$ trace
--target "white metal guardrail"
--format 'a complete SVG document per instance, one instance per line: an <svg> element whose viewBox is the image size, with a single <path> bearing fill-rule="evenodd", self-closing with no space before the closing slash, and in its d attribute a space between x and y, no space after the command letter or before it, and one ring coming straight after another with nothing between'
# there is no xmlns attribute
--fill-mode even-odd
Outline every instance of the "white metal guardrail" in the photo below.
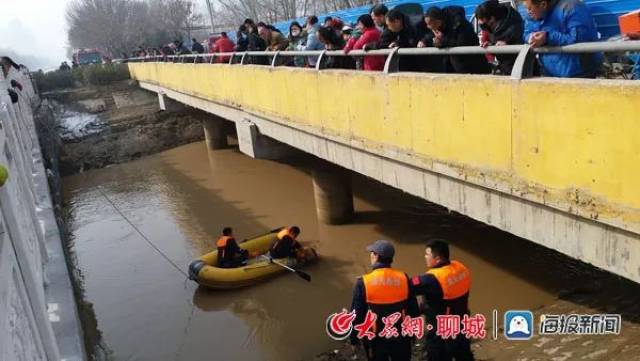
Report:
<svg viewBox="0 0 640 361"><path fill-rule="evenodd" d="M325 57L338 57L349 56L358 57L375 55L386 56L385 73L399 72L399 57L404 56L470 55L475 54L517 54L517 58L510 76L515 79L522 79L532 76L533 70L533 62L536 54L559 53L575 54L579 53L640 51L640 41L610 41L608 42L597 42L581 43L558 47L547 47L533 48L528 45L514 45L481 47L477 46L467 46L441 49L432 47L424 48L404 48L380 49L367 51L361 50L352 50L347 54L342 50L330 51L255 51L216 53L155 56L113 60L117 62L150 62L154 61L184 63L213 63L220 58L229 58L228 63L243 65L251 63L251 58L260 57L267 57L269 63L274 67L280 65L281 57L302 56L318 57L315 68L319 71L323 69Z"/></svg>

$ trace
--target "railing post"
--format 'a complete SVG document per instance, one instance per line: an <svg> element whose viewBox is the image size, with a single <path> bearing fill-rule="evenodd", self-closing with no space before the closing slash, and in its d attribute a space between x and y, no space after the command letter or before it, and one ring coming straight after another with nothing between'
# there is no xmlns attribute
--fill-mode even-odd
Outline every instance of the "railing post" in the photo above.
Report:
<svg viewBox="0 0 640 361"><path fill-rule="evenodd" d="M394 73L399 71L399 64L400 56L398 52L400 48L399 47L395 47L392 51L387 57L385 63L384 69L383 71L385 74Z"/></svg>
<svg viewBox="0 0 640 361"><path fill-rule="evenodd" d="M229 59L229 60L228 64L230 65L234 64L234 60L236 55L235 52L233 52Z"/></svg>
<svg viewBox="0 0 640 361"><path fill-rule="evenodd" d="M279 56L280 51L276 51L276 53L273 57L271 64L271 67L275 67L277 66L276 63L277 65L277 60Z"/></svg>
<svg viewBox="0 0 640 361"><path fill-rule="evenodd" d="M318 56L315 67L315 70L317 71L327 68L325 67L327 66L323 65L325 57L326 57L326 50L323 50L319 56Z"/></svg>
<svg viewBox="0 0 640 361"><path fill-rule="evenodd" d="M518 54L512 70L511 77L512 79L519 80L525 79L533 76L533 67L536 57L530 45L524 45Z"/></svg>
<svg viewBox="0 0 640 361"><path fill-rule="evenodd" d="M246 64L247 56L247 52L245 52L247 51L243 52L240 62L240 65L244 65Z"/></svg>

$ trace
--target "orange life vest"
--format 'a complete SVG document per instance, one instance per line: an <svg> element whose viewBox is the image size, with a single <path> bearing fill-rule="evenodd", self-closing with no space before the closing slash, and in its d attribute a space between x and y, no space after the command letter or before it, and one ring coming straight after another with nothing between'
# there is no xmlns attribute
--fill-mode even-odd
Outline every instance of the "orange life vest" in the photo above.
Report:
<svg viewBox="0 0 640 361"><path fill-rule="evenodd" d="M470 292L471 282L471 275L469 270L461 263L457 261L451 261L450 264L440 267L429 269L426 273L434 276L438 280L443 292L443 298L445 301L459 298Z"/></svg>
<svg viewBox="0 0 640 361"><path fill-rule="evenodd" d="M390 315L396 312L400 312L404 318L405 315L409 296L409 287L407 275L404 272L390 268L379 268L362 277L365 291L365 297L368 308L376 314L377 318L373 328L374 333L383 328L382 318Z"/></svg>
<svg viewBox="0 0 640 361"><path fill-rule="evenodd" d="M367 303L380 305L397 303L407 301L409 293L408 280L405 273L391 268L379 268L363 276Z"/></svg>
<svg viewBox="0 0 640 361"><path fill-rule="evenodd" d="M297 242L294 236L289 227L285 227L277 233L276 240L272 246L271 249L276 249L277 246L281 240L288 236L295 242Z"/></svg>
<svg viewBox="0 0 640 361"><path fill-rule="evenodd" d="M216 244L218 248L222 247L226 247L228 241L234 237L226 236L222 236L217 240Z"/></svg>
<svg viewBox="0 0 640 361"><path fill-rule="evenodd" d="M289 227L286 227L284 228L278 232L277 237L278 240L282 240L285 236L289 236L290 238L295 240L295 236L292 233Z"/></svg>
<svg viewBox="0 0 640 361"><path fill-rule="evenodd" d="M219 253L218 256L219 259L225 259L226 247L229 240L233 239L233 237L229 236L222 236L217 240L216 244Z"/></svg>

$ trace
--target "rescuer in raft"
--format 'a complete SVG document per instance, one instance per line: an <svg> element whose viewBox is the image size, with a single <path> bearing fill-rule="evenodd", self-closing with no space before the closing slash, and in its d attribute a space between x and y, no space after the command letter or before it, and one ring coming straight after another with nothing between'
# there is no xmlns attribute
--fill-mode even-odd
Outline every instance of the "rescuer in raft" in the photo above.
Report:
<svg viewBox="0 0 640 361"><path fill-rule="evenodd" d="M296 226L292 226L290 227L286 227L279 231L277 235L277 239L271 247L269 252L271 258L295 258L299 259L303 258L304 251L300 243L296 240L300 232L300 228Z"/></svg>
<svg viewBox="0 0 640 361"><path fill-rule="evenodd" d="M232 268L239 267L246 263L249 255L248 251L241 248L238 244L233 236L233 232L231 227L225 227L222 232L222 236L217 240L216 244L218 252L217 267L226 268Z"/></svg>

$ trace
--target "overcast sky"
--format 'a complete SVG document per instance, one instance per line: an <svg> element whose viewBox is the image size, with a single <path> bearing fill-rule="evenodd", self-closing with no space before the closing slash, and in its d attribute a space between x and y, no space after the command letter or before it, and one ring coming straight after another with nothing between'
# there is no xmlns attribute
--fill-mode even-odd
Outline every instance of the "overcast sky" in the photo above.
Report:
<svg viewBox="0 0 640 361"><path fill-rule="evenodd" d="M70 0L26 0L14 1L2 0L2 8L0 12L0 48L12 50L19 54L26 55L31 55L49 58L59 63L66 55L67 38L66 33L65 9Z"/></svg>
<svg viewBox="0 0 640 361"><path fill-rule="evenodd" d="M27 55L48 58L50 64L55 65L66 59L67 35L67 26L65 16L66 5L73 0L0 0L2 7L0 11L0 50L9 49L20 55ZM204 0L195 0L198 11L206 9Z"/></svg>

